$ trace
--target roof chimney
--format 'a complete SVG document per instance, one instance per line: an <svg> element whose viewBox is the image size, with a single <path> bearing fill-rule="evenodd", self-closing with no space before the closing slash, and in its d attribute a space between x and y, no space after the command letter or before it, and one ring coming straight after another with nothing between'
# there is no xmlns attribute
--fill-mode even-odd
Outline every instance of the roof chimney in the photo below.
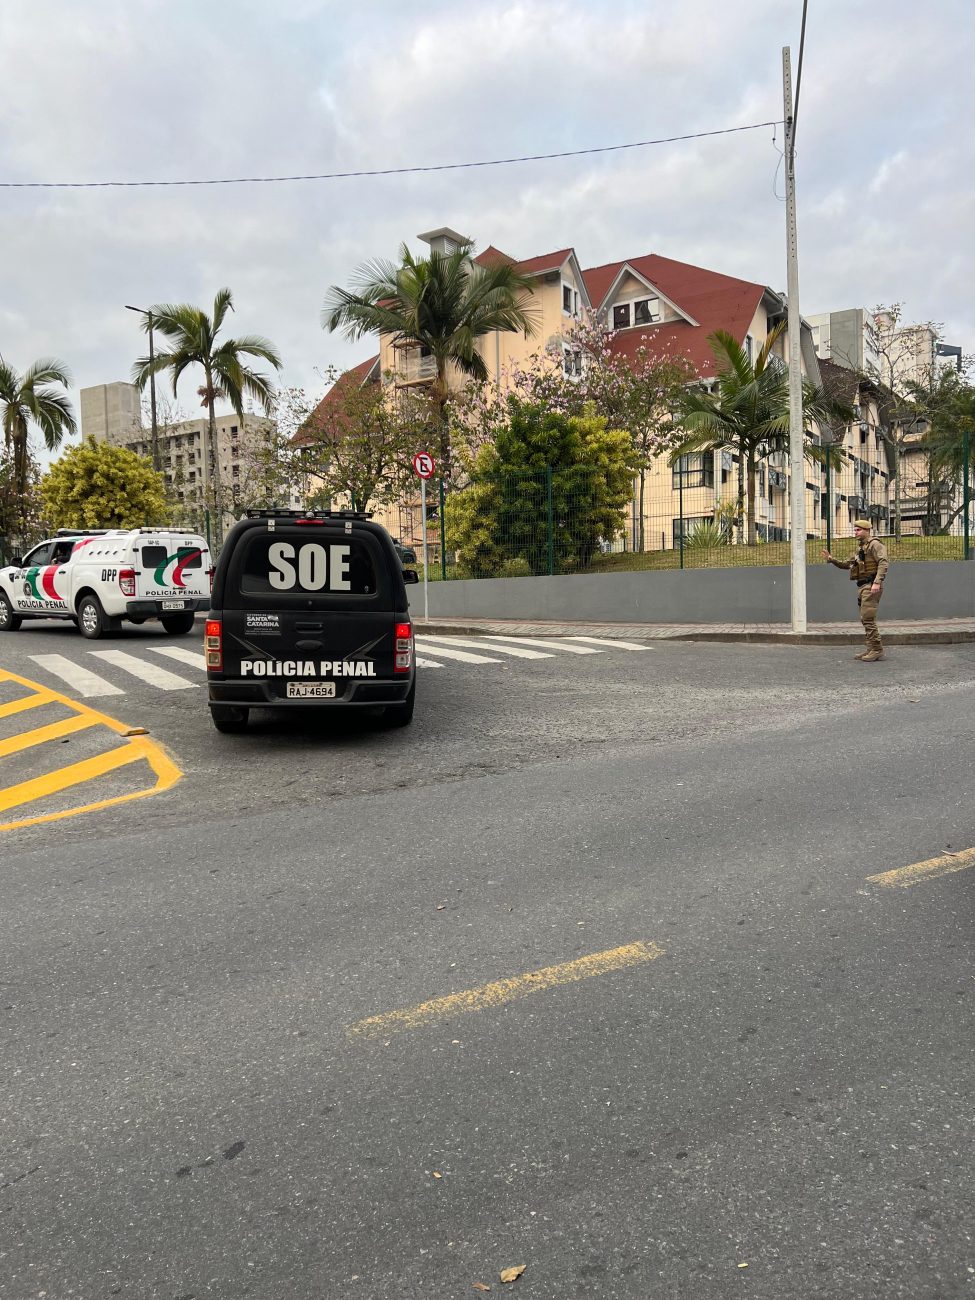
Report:
<svg viewBox="0 0 975 1300"><path fill-rule="evenodd" d="M443 227L417 235L418 239L428 244L432 252L448 255L461 246L471 242L469 238L448 227Z"/></svg>

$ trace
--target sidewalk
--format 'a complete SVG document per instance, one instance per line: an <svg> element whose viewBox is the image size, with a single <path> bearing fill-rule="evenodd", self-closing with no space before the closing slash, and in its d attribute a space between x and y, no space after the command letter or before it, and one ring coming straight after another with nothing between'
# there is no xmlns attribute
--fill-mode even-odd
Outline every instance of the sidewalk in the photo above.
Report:
<svg viewBox="0 0 975 1300"><path fill-rule="evenodd" d="M421 615L414 615L414 630L417 635L479 635L492 634L539 637L576 635L635 641L673 640L815 645L863 644L863 632L858 622L832 623L810 623L805 635L794 634L788 624L739 624L591 623L579 622L565 623L549 620L512 620L433 617L426 623ZM885 645L924 645L975 642L975 618L937 620L881 620L880 631Z"/></svg>

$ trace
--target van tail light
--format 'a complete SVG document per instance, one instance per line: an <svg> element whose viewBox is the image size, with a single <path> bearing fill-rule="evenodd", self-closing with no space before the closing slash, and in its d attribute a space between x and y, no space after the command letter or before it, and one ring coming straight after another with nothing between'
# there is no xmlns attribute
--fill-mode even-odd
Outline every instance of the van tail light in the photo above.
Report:
<svg viewBox="0 0 975 1300"><path fill-rule="evenodd" d="M394 634L394 673L408 673L413 666L413 655L414 647L412 623L406 622L396 624Z"/></svg>
<svg viewBox="0 0 975 1300"><path fill-rule="evenodd" d="M131 568L122 568L119 572L119 583L122 594L127 597L134 597L136 593L136 571Z"/></svg>
<svg viewBox="0 0 975 1300"><path fill-rule="evenodd" d="M222 646L222 625L220 620L207 619L205 625L205 654L206 666L207 670L222 671L223 667Z"/></svg>

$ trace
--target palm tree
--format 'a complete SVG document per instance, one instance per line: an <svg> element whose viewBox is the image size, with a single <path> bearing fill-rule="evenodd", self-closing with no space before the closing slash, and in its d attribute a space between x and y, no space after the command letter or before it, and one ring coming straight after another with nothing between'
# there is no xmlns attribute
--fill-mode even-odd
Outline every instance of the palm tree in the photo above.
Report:
<svg viewBox="0 0 975 1300"><path fill-rule="evenodd" d="M747 483L747 542L756 543L756 487L758 459L788 447L789 421L788 371L773 350L785 327L784 321L771 330L753 362L735 337L726 331L718 331L708 339L718 365L717 387L712 393L696 387L686 391L679 421L686 435L670 455L671 465L690 454L711 452L730 446L739 456L737 520L744 518ZM821 387L803 381L803 420L825 424L838 420L847 422L853 418L853 408ZM806 455L815 460L823 455L816 436L806 428L804 432Z"/></svg>
<svg viewBox="0 0 975 1300"><path fill-rule="evenodd" d="M269 378L245 365L242 357L259 357L279 371L283 363L274 345L263 337L252 335L217 342L217 336L233 303L231 291L224 287L215 295L212 316L189 304L164 304L151 307L142 327L147 331L150 316L153 329L171 342L170 349L156 352L152 362L147 356L137 360L132 371L134 382L143 388L151 373L170 371L174 397L179 379L188 367L198 364L204 371L204 384L197 390L208 415L208 446L204 457L207 479L212 481L217 546L222 541L223 529L220 462L215 429L215 404L218 399L228 400L242 424L244 397L255 399L267 415L271 414L274 390Z"/></svg>
<svg viewBox="0 0 975 1300"><path fill-rule="evenodd" d="M59 447L64 437L76 433L76 425L68 397L58 389L71 387L71 377L66 367L56 359L46 358L35 361L22 376L0 356L0 417L3 423L5 455L12 460L12 486L16 503L22 507L26 498L29 476L29 426L32 421L40 428L47 449L53 451Z"/></svg>
<svg viewBox="0 0 975 1300"><path fill-rule="evenodd" d="M484 383L489 375L478 349L478 340L495 331L523 331L527 338L536 332L538 317L531 305L531 281L518 274L512 263L499 260L483 266L472 259L473 244L467 241L448 252L432 250L429 258L414 258L405 243L400 249L401 265L380 259L358 268L353 293L333 285L326 298L321 321L330 332L340 328L350 340L375 332L391 336L393 345L414 345L426 350L436 366L430 394L440 439L440 466L443 476L449 475L450 452L447 407L449 398L448 371L452 364L465 375Z"/></svg>

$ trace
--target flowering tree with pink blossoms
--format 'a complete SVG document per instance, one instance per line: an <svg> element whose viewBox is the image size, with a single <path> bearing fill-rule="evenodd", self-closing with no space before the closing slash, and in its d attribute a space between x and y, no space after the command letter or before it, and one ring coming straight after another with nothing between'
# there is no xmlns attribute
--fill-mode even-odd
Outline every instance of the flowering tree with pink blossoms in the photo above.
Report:
<svg viewBox="0 0 975 1300"><path fill-rule="evenodd" d="M642 335L632 356L623 356L611 347L612 335L591 318L578 323L525 366L514 366L501 373L497 385L471 384L451 402L451 420L459 467L469 475L480 448L495 444L511 418L505 397L561 415L601 417L609 428L627 432L633 450L635 471L639 478L639 534L635 545L643 550L643 519L647 472L655 458L670 451L679 439L678 416L687 386L693 380L694 372L687 358L669 356L653 345L653 333Z"/></svg>

